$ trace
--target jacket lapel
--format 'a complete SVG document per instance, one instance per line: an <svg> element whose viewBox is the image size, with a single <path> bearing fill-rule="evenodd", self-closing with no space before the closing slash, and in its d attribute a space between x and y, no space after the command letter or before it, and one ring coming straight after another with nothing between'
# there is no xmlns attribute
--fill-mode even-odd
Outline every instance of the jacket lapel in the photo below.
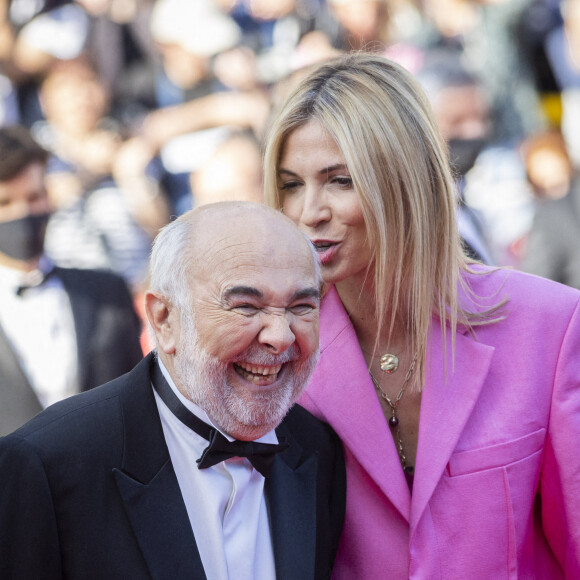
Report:
<svg viewBox="0 0 580 580"><path fill-rule="evenodd" d="M67 294L70 302L74 323L76 337L79 375L79 381L82 386L85 382L85 378L82 374L82 370L87 368L87 360L89 359L92 331L95 326L94 318L95 314L94 305L90 304L85 294L79 292L78 277L73 274L71 276L71 270L59 267L55 267L55 274L60 279Z"/></svg>
<svg viewBox="0 0 580 580"><path fill-rule="evenodd" d="M206 578L176 476L170 459L150 382L149 364L156 364L150 353L128 377L131 387L124 392L123 409L125 428L125 457L122 465L112 471L127 513L141 550L154 580L172 580L184 578L202 579Z"/></svg>
<svg viewBox="0 0 580 580"><path fill-rule="evenodd" d="M22 370L10 343L1 326L0 327L0 436L7 435L25 423L41 411L42 407L31 385Z"/></svg>
<svg viewBox="0 0 580 580"><path fill-rule="evenodd" d="M456 446L476 403L488 372L495 348L478 342L471 337L460 333L456 333L455 358L454 363L452 359L451 336L447 335L447 380L441 362L443 354L442 334L438 320L434 319L427 368L426 384L422 396L419 437L413 491L411 518L411 535L416 527L437 485Z"/></svg>
<svg viewBox="0 0 580 580"><path fill-rule="evenodd" d="M347 449L356 449L356 459L400 513L409 522L411 497L402 469L393 470L390 466L399 464L398 455L372 382L353 327L336 291L333 287L326 295L322 305L320 334L321 356L313 380L320 388L307 391L314 403L325 410L325 420L332 425ZM343 412L345 408L349 409L348 413Z"/></svg>
<svg viewBox="0 0 580 580"><path fill-rule="evenodd" d="M303 458L303 451L284 424L276 430L279 438L285 438L290 444L289 449L276 456L271 475L266 481L266 490L270 515L277 580L293 580L297 578L314 578L316 553L316 490L318 461L315 455Z"/></svg>
<svg viewBox="0 0 580 580"><path fill-rule="evenodd" d="M356 458L386 496L413 528L416 526L444 470L474 407L488 372L494 349L457 331L454 364L451 358L451 337L447 335L447 381L442 364L442 337L438 319L433 320L429 359L427 363L426 385L422 395L420 428L412 499L401 468L393 470L388 466L397 465L399 461L394 443L385 424L385 418L373 386L353 328L336 292L333 287L325 297L322 308L320 337L322 355L313 380L321 387L307 392L314 403L325 409L325 418L333 427L347 448L357 449ZM350 410L344 414L345 406Z"/></svg>

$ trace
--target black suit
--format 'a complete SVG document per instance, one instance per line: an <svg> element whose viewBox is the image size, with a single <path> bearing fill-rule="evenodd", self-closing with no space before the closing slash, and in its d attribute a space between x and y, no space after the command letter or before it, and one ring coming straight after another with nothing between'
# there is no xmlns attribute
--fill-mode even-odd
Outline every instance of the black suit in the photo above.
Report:
<svg viewBox="0 0 580 580"><path fill-rule="evenodd" d="M124 281L116 275L103 271L55 268L54 276L60 279L70 301L76 333L80 391L84 391L104 383L129 371L142 357L140 342L141 324L134 309L131 296ZM3 330L0 325L0 435L8 434L38 413L42 408L28 380L23 372Z"/></svg>
<svg viewBox="0 0 580 580"><path fill-rule="evenodd" d="M70 578L118 580L149 578L170 580L206 578L164 437L150 381L150 365L155 363L151 354L128 374L106 385L68 399L49 408L17 432L0 440L0 523L0 579L14 580ZM277 455L266 487L278 580L303 580L329 577L344 517L345 479L341 444L332 429L296 405L276 431L290 443L289 449Z"/></svg>

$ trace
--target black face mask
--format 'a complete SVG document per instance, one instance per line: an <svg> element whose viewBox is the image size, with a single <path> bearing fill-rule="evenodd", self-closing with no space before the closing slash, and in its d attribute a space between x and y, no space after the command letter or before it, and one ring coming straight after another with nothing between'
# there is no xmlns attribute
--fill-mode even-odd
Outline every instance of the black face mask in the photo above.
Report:
<svg viewBox="0 0 580 580"><path fill-rule="evenodd" d="M463 176L473 167L478 156L486 144L486 140L481 138L475 139L465 139L451 138L448 142L450 161L453 170L456 175Z"/></svg>
<svg viewBox="0 0 580 580"><path fill-rule="evenodd" d="M43 250L44 237L49 216L47 212L46 214L30 215L20 219L4 222L0 222L0 252L14 259L22 261L28 261L41 255Z"/></svg>

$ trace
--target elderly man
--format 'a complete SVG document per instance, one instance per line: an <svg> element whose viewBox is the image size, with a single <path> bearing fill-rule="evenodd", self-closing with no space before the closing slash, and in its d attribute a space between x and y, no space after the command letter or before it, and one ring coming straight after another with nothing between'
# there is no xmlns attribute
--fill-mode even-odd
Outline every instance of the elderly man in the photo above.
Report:
<svg viewBox="0 0 580 580"><path fill-rule="evenodd" d="M19 430L0 441L0 577L7 579L57 578L110 579L301 579L329 577L342 525L345 486L341 445L331 429L294 404L317 361L318 341L319 278L315 258L305 238L284 215L249 201L207 205L182 216L160 231L151 259L151 289L146 294L146 310L158 348L129 373L105 385L52 406Z"/></svg>

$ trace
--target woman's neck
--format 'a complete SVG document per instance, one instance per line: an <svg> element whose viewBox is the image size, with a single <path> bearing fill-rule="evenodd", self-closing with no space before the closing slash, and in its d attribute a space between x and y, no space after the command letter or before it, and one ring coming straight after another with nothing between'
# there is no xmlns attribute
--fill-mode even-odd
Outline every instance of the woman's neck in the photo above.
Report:
<svg viewBox="0 0 580 580"><path fill-rule="evenodd" d="M394 329L391 336L389 337L390 318L389 313L385 313L384 324L377 343L377 336L379 332L379 326L377 317L375 292L371 281L353 277L335 284L336 289L343 305L348 314L357 336L360 345L366 358L374 352L375 347L381 350L394 349L400 351L404 350L406 342L405 337L398 324Z"/></svg>

